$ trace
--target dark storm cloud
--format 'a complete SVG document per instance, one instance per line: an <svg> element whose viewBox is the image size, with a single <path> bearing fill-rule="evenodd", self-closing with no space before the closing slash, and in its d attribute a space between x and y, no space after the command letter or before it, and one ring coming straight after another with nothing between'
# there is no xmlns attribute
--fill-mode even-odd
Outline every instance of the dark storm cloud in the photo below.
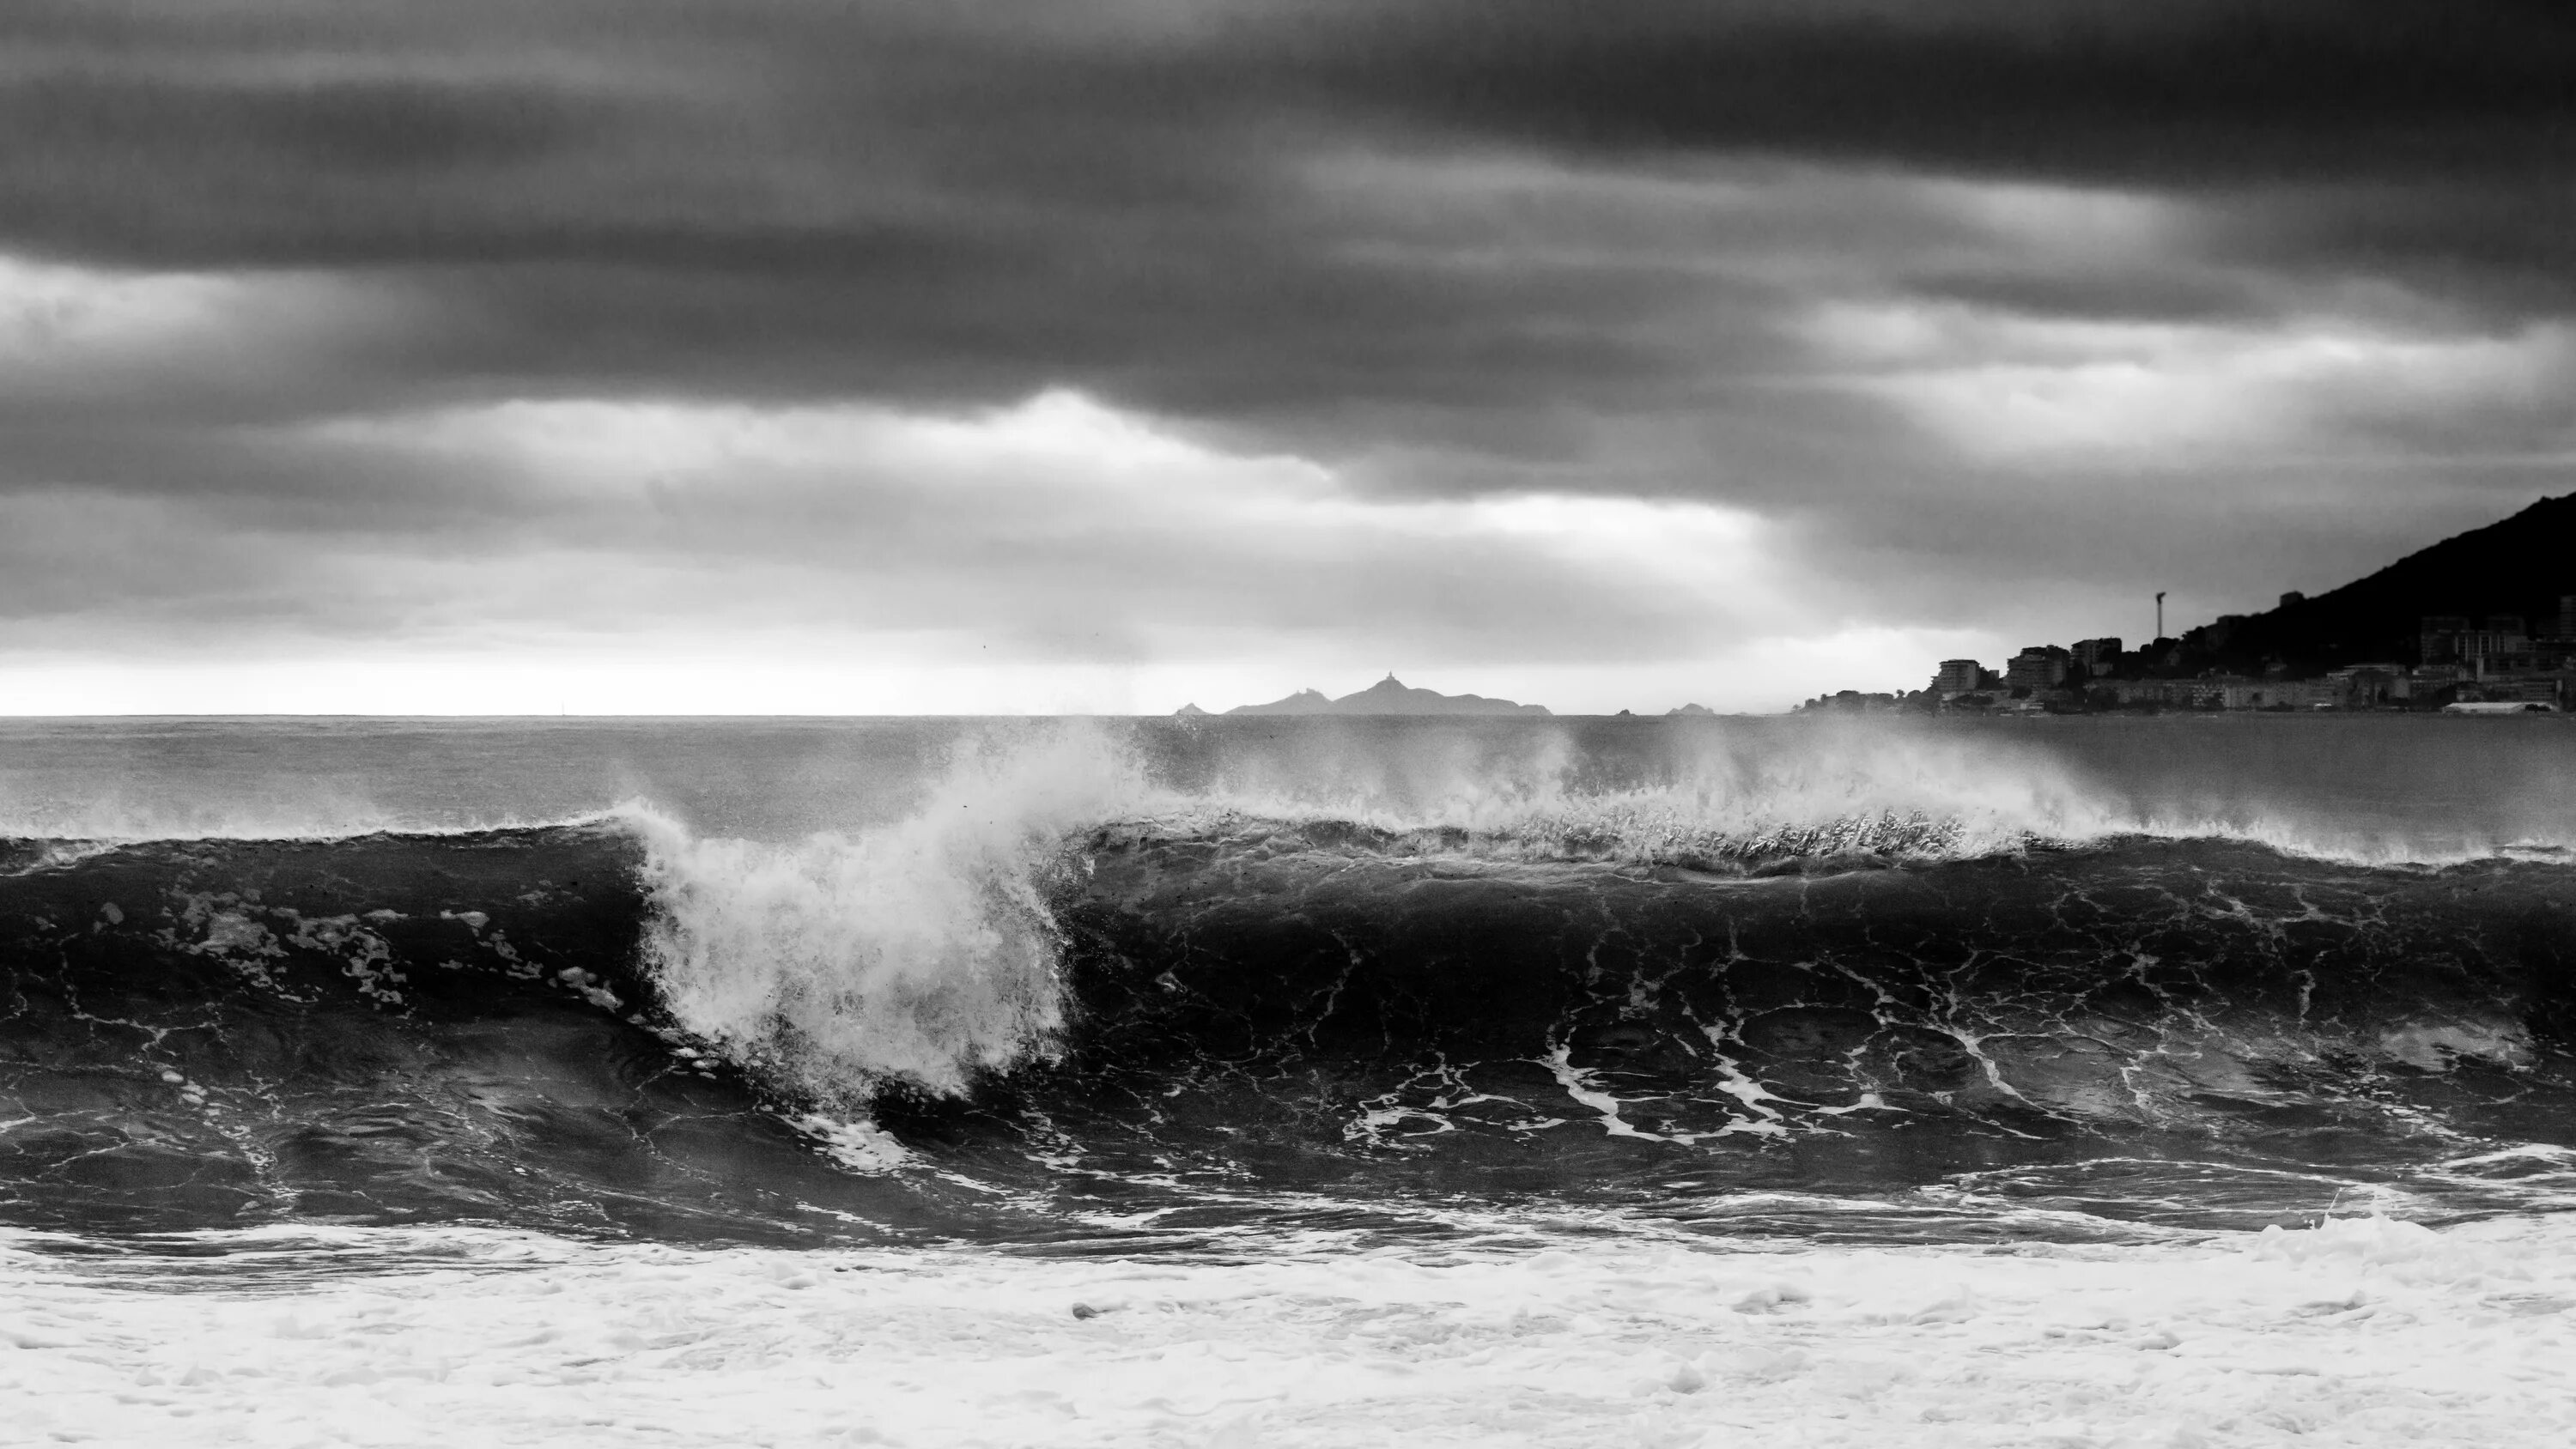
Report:
<svg viewBox="0 0 2576 1449"><path fill-rule="evenodd" d="M1318 74L1388 110L1538 142L1612 150L1768 148L1799 155L1836 154L1988 174L2189 184L2342 175L2534 174L2569 160L2576 21L2557 3L2452 4L2334 0L2136 5L2095 0L1987 0L1945 4L1837 3L1612 7L1558 0L1500 4L1439 0L1366 10L1369 18L1317 40Z"/></svg>
<svg viewBox="0 0 2576 1449"><path fill-rule="evenodd" d="M1832 0L1707 4L1553 0L1059 0L1021 5L819 0L20 0L0 16L0 263L197 278L214 300L146 296L115 315L198 321L64 332L43 294L14 325L0 294L0 487L47 520L46 549L162 514L156 555L218 561L65 574L59 598L104 611L127 593L184 614L218 574L234 592L210 617L328 616L341 629L395 616L264 582L264 547L324 559L334 536L390 556L497 559L517 538L805 562L853 536L870 562L904 552L903 523L858 507L746 517L739 537L598 511L507 458L403 448L338 421L439 419L521 397L887 406L948 415L1075 387L1237 458L1279 447L1325 461L1372 503L1545 493L1704 498L1782 520L1832 587L1813 623L1977 619L2184 559L2206 592L2291 553L2313 587L2432 527L2482 522L2549 484L2533 462L2576 447L2549 389L2576 377L2562 342L2576 310L2576 13L2559 4ZM1141 613L1222 597L1248 629L1285 629L1305 605L1298 570L1226 564L1192 575L1172 542L1128 603ZM1115 548L1071 510L1032 512L1049 536L927 541L922 559L1004 599L1030 556ZM1471 633L1477 588L1411 592L1392 562L1349 601ZM54 585L28 544L0 613L23 614ZM1558 644L1593 627L1580 590L1565 590Z"/></svg>
<svg viewBox="0 0 2576 1449"><path fill-rule="evenodd" d="M1744 157L2189 192L2214 210L2208 243L2262 272L2313 262L2562 305L2576 23L2550 5L1585 5L1568 3L998 6L896 4L553 5L51 5L17 9L0 104L0 243L52 256L160 266L361 268L412 273L453 305L410 355L418 370L537 384L816 394L848 390L1003 397L1059 381L1218 419L1417 401L1437 414L1546 399L1651 409L1754 362L1678 355L1650 324L1682 283L1649 270L1511 262L1479 271L1398 247L1404 217L1317 184L1314 163L1356 149L1420 155L1521 151L1647 174ZM1923 271L1921 287L2051 310L2221 311L2260 303L2248 278L2154 275L2026 279L2006 260Z"/></svg>

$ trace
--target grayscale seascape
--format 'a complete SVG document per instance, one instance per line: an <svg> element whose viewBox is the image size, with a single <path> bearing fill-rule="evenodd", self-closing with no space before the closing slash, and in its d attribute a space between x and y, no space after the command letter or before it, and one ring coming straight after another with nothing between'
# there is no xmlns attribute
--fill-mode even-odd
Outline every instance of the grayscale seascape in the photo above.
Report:
<svg viewBox="0 0 2576 1449"><path fill-rule="evenodd" d="M2565 1449L2576 1442L2576 4L2548 0L8 0L0 5L0 1447L418 1449Z"/></svg>
<svg viewBox="0 0 2576 1449"><path fill-rule="evenodd" d="M0 1216L58 1319L120 1319L79 1284L265 1295L532 1273L703 1275L710 1294L787 1259L1007 1288L1013 1262L1089 1266L1011 1297L1059 1358L1104 1314L1333 1263L1384 1294L1424 1271L1574 1275L1564 1291L1623 1293L1640 1251L1699 1265L1728 1310L1900 1251L1892 1291L1939 1300L1921 1274L1978 1276L1998 1247L2191 1275L2237 1269L2164 1257L2270 1227L2552 1232L2576 1190L2576 926L2565 727L2554 719L2188 715L2010 720L1810 716L1764 719L85 720L6 725L10 871L0 882L12 992L0 1065ZM1715 1339L1664 1326L1652 1348L1594 1337L1680 1404ZM883 1425L861 1393L779 1420L786 1437ZM1744 1374L1787 1387L1793 1340L1765 1341ZM2370 1240L2325 1248L2363 1263L2432 1249ZM1562 1424L1562 1407L1486 1424L1504 1437ZM445 1333L480 1320L460 1280Z"/></svg>

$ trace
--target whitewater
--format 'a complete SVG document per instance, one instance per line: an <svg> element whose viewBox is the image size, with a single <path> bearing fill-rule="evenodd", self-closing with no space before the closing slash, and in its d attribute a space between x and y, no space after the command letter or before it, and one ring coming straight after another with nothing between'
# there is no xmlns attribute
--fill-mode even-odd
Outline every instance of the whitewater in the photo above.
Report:
<svg viewBox="0 0 2576 1449"><path fill-rule="evenodd" d="M1694 1444L2564 1444L2576 1429L2567 1206L2576 1202L2576 739L2556 720L2161 718L2114 720L49 721L0 725L0 1439L115 1443Z"/></svg>

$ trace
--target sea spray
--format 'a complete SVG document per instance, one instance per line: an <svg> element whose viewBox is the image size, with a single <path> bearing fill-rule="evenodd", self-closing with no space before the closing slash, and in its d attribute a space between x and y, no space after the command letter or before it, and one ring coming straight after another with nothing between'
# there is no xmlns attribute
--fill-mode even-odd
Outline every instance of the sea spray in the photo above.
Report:
<svg viewBox="0 0 2576 1449"><path fill-rule="evenodd" d="M1965 721L1879 716L1660 721L1348 719L1058 722L831 721L726 734L722 724L587 724L499 744L477 729L385 724L386 742L270 723L197 743L149 734L116 747L116 774L22 750L0 774L0 870L39 866L99 842L326 839L530 828L594 819L624 797L700 832L784 845L823 829L852 838L926 812L941 780L939 738L962 735L976 759L1084 750L1095 825L1144 822L1190 831L1211 820L1342 821L1391 832L1460 832L1470 851L1517 858L1737 863L1861 853L1914 862L2015 851L2035 842L2083 845L2128 835L2255 840L2297 855L2369 865L2445 865L2494 856L2569 859L2576 797L2553 732L2458 735L2432 719ZM587 784L550 793L528 785L571 759L584 763ZM680 743L706 731L719 769L682 769ZM131 798L133 770L151 762L171 775L147 804ZM2466 742L2487 765L2464 776L2455 746ZM2223 787L2206 783L2202 765L2233 772ZM2359 789L2362 779L2405 781L2404 787Z"/></svg>
<svg viewBox="0 0 2576 1449"><path fill-rule="evenodd" d="M1293 738L1207 742L1209 733L1163 742L1167 773L1190 783L1187 799L1197 814L1297 824L1334 820L1499 858L1621 860L1645 863L1756 863L1785 857L1870 852L1903 859L1937 859L2015 850L2033 841L2077 842L2120 833L2107 791L2044 753L2006 741L1924 732L1897 722L1816 720L1792 730L1666 729L1647 748L1611 763L1563 723L1501 729L1392 732L1361 722L1322 723Z"/></svg>
<svg viewBox="0 0 2576 1449"><path fill-rule="evenodd" d="M1355 719L1141 723L1137 732L1156 774L1199 816L1278 822L1343 821L1425 841L1430 849L1520 859L1606 860L1728 868L1860 854L1913 863L2013 853L2035 845L2091 847L2134 836L2255 841L2292 855L2369 866L2446 866L2501 856L2565 860L2576 843L2568 814L2548 803L2565 792L2563 763L2543 753L2500 758L2493 778L2455 783L2437 738L2404 735L2410 721L2355 721L2382 734L2320 740L2305 754L2266 721L2170 721L2155 742L2189 761L2224 763L2247 778L2227 789L2179 788L2174 771L2141 772L2115 748L2158 721L1956 721L1886 716L1688 721L1407 721ZM2410 751L2414 772L2443 788L2396 811L2337 770L2355 745ZM2529 798L2496 789L2507 778L2530 784ZM2304 773L2296 790L2268 779L2293 769Z"/></svg>
<svg viewBox="0 0 2576 1449"><path fill-rule="evenodd" d="M966 751L909 819L851 835L825 832L788 845L697 837L646 806L624 812L647 849L642 875L651 899L640 950L645 971L673 1018L773 1085L825 1105L860 1106L881 1086L898 1083L936 1094L960 1094L975 1076L1047 1052L1067 1010L1057 962L1060 937L1045 900L1047 874L1064 866L1060 843L1073 829L1146 800L1151 793L1119 745L1098 728L1069 725L1044 738Z"/></svg>

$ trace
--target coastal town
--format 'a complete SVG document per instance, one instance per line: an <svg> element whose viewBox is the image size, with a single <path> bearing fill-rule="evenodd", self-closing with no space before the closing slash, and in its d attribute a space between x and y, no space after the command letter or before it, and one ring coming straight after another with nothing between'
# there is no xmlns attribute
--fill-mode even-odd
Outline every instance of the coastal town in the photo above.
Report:
<svg viewBox="0 0 2576 1449"><path fill-rule="evenodd" d="M2457 713L2554 713L2576 705L2576 594L2560 596L2554 617L2423 614L2411 646L2392 657L2321 667L2291 658L2243 660L2247 616L2228 615L2179 637L2160 637L2132 651L2116 636L2026 646L1994 670L1975 659L1942 660L1924 689L1899 693L1846 690L1805 701L1801 711L2031 713L2185 710L2214 711L2445 711ZM2281 612L2305 602L2295 593L2282 595Z"/></svg>
<svg viewBox="0 0 2576 1449"><path fill-rule="evenodd" d="M2499 715L2576 713L2576 572L2565 543L2576 536L2576 492L2536 501L2516 514L2421 548L2361 578L2321 593L2281 592L2275 607L2250 614L2221 614L2208 623L2166 634L2167 591L2152 594L2153 638L2137 649L2111 636L2028 645L1993 667L1970 657L1941 660L1920 689L1878 692L1846 689L1802 701L1792 712L2021 715L2123 712L2434 712ZM1391 673L1365 690L1335 698L1313 689L1224 711L1229 715L1550 715L1545 706L1406 686ZM1667 714L1702 717L1715 711L1688 703ZM1176 712L1185 718L1209 715L1192 703Z"/></svg>

